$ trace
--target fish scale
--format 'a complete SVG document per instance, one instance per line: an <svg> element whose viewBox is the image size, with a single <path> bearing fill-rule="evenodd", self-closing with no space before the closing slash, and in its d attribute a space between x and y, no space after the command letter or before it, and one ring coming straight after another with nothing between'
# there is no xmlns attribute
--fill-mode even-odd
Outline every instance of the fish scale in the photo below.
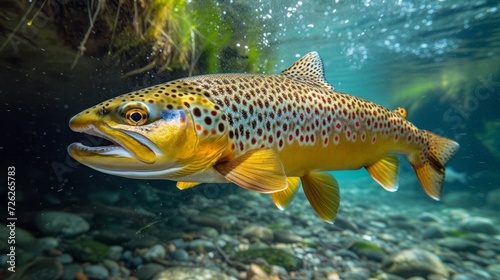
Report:
<svg viewBox="0 0 500 280"><path fill-rule="evenodd" d="M108 147L87 147L80 143L71 144L67 149L73 158L99 171L125 177L145 179L167 179L177 181L177 188L184 189L208 182L231 183L250 190L270 194L275 204L282 210L290 203L300 184L314 210L324 221L334 221L339 205L339 192L338 183L329 171L365 168L375 181L390 192L398 189L399 158L393 154L403 154L412 165L425 192L434 199L439 199L444 178L444 165L459 150L456 142L419 129L407 120L407 112L403 107L392 111L370 101L336 91L324 78L323 65L317 53L313 52L306 55L280 74L271 75L245 74L219 74L185 78L122 95L99 104L77 115L70 120L70 126L73 130L103 137L115 143Z"/></svg>

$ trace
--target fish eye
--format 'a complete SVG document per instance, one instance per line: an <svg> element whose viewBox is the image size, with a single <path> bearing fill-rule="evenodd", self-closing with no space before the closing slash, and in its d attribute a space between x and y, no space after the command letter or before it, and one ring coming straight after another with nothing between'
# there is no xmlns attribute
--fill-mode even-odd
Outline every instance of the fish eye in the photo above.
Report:
<svg viewBox="0 0 500 280"><path fill-rule="evenodd" d="M126 112L125 118L128 123L128 124L137 126L142 125L147 122L148 118L148 112L142 109L136 108L130 110Z"/></svg>

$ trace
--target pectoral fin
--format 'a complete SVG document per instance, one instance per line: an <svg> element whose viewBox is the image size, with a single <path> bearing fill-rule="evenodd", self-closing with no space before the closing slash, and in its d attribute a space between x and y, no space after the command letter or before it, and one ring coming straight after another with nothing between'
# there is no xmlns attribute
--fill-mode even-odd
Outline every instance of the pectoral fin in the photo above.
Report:
<svg viewBox="0 0 500 280"><path fill-rule="evenodd" d="M270 149L256 149L248 152L235 159L228 162L217 164L213 167L229 181L243 188L261 193L272 193L284 190L287 188L287 182L282 163L281 163L274 150Z"/></svg>
<svg viewBox="0 0 500 280"><path fill-rule="evenodd" d="M369 166L365 167L373 179L382 186L385 190L392 192L396 191L398 188L398 181L399 160L397 156L391 155L387 155L381 159L373 164Z"/></svg>
<svg viewBox="0 0 500 280"><path fill-rule="evenodd" d="M191 188L200 184L202 183L199 182L177 182L176 186L178 186L176 187L182 190L186 189Z"/></svg>
<svg viewBox="0 0 500 280"><path fill-rule="evenodd" d="M313 172L302 177L301 178L303 188L306 196L314 210L320 218L327 222L332 223L336 216L339 207L340 199L338 184L334 177L328 173Z"/></svg>
<svg viewBox="0 0 500 280"><path fill-rule="evenodd" d="M280 210L284 210L289 204L293 199L298 188L300 184L300 178L298 177L287 177L287 181L288 187L284 190L276 192L271 194L272 199L275 204Z"/></svg>

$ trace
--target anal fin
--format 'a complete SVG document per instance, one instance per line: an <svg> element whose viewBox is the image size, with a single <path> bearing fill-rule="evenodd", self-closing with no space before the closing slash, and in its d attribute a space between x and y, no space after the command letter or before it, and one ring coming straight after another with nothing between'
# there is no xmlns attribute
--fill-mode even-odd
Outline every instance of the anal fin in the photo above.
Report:
<svg viewBox="0 0 500 280"><path fill-rule="evenodd" d="M233 160L215 165L214 168L228 180L233 183L243 188L261 193L272 193L284 190L287 188L287 181L283 166L274 150L270 149L257 149L248 152Z"/></svg>
<svg viewBox="0 0 500 280"><path fill-rule="evenodd" d="M180 181L176 183L177 188L178 188L182 190L194 187L202 183L200 182L180 182Z"/></svg>
<svg viewBox="0 0 500 280"><path fill-rule="evenodd" d="M398 180L399 164L399 160L397 156L391 155L386 155L381 159L373 164L369 166L365 167L373 179L388 191L393 192L398 189Z"/></svg>
<svg viewBox="0 0 500 280"><path fill-rule="evenodd" d="M312 207L319 217L325 221L331 223L334 221L340 204L340 197L338 183L332 175L328 173L313 172L302 177L301 178L303 188L306 196Z"/></svg>
<svg viewBox="0 0 500 280"><path fill-rule="evenodd" d="M290 203L293 199L299 186L300 186L300 178L298 177L287 177L287 183L288 187L284 190L272 193L271 196L274 203L280 210L284 210Z"/></svg>

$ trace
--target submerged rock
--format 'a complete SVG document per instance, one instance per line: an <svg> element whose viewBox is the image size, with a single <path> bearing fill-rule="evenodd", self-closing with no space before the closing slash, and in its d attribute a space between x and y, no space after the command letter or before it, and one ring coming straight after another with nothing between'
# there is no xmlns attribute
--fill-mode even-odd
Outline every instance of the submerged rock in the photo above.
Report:
<svg viewBox="0 0 500 280"><path fill-rule="evenodd" d="M194 251L198 253L205 253L210 252L215 250L215 245L212 241L200 239L198 239L190 242L188 246L189 249Z"/></svg>
<svg viewBox="0 0 500 280"><path fill-rule="evenodd" d="M60 279L63 275L63 265L57 261L53 259L49 258L40 258L24 265L17 270L13 277L9 278L11 280L23 280L27 279L48 280Z"/></svg>
<svg viewBox="0 0 500 280"><path fill-rule="evenodd" d="M262 241L272 241L274 237L273 232L272 230L262 226L254 225L247 226L249 227L244 228L242 232L242 236L249 239L254 239L254 238L258 239Z"/></svg>
<svg viewBox="0 0 500 280"><path fill-rule="evenodd" d="M219 273L209 269L189 267L174 267L165 270L161 272L152 279L155 280L229 280L228 276L222 273Z"/></svg>
<svg viewBox="0 0 500 280"><path fill-rule="evenodd" d="M419 249L408 249L389 256L383 260L382 269L388 273L397 275L405 278L416 277L418 276L423 277L427 277L433 274L447 278L449 275L449 270L441 261L437 256L430 252Z"/></svg>
<svg viewBox="0 0 500 280"><path fill-rule="evenodd" d="M444 247L445 247L454 251L475 252L482 248L475 242L468 240L460 238L454 237L446 237L448 238L444 238L437 241L437 245Z"/></svg>
<svg viewBox="0 0 500 280"><path fill-rule="evenodd" d="M104 266L100 265L89 265L91 266L84 267L84 271L87 276L91 279L101 280L106 279L107 279L109 275L109 271Z"/></svg>
<svg viewBox="0 0 500 280"><path fill-rule="evenodd" d="M274 232L274 238L275 242L290 243L298 243L303 242L303 238L302 237L291 233L285 230L279 230Z"/></svg>
<svg viewBox="0 0 500 280"><path fill-rule="evenodd" d="M471 217L466 219L461 222L460 227L463 230L471 232L489 234L489 235L493 235L497 233L497 230L495 226L491 220L486 218L480 217Z"/></svg>
<svg viewBox="0 0 500 280"><path fill-rule="evenodd" d="M149 264L141 265L137 270L135 275L141 280L150 280L152 279L161 272L165 270L165 267L159 264L151 263Z"/></svg>
<svg viewBox="0 0 500 280"><path fill-rule="evenodd" d="M201 215L190 216L190 221L195 224L203 226L207 226L212 227L218 229L225 228L229 228L230 226L229 224L223 221L216 216L215 215L207 214L199 214Z"/></svg>
<svg viewBox="0 0 500 280"><path fill-rule="evenodd" d="M141 237L136 237L136 238L122 244L125 249L133 250L137 248L149 248L161 242L160 241L159 239L153 236L143 236Z"/></svg>
<svg viewBox="0 0 500 280"><path fill-rule="evenodd" d="M270 280L271 278L269 276L262 268L255 264L251 264L247 271L246 272L246 276L245 280Z"/></svg>
<svg viewBox="0 0 500 280"><path fill-rule="evenodd" d="M289 271L294 271L299 269L303 267L303 261L299 258L294 255L287 253L283 250L271 248L264 248L262 249L253 249L244 251L240 251L235 254L235 258L244 262L250 263L254 262L258 258L263 258L267 263L283 267Z"/></svg>
<svg viewBox="0 0 500 280"><path fill-rule="evenodd" d="M335 220L334 225L339 227L342 229L347 229L352 231L356 233L357 232L359 232L359 228L357 224L349 218L341 216L337 216Z"/></svg>
<svg viewBox="0 0 500 280"><path fill-rule="evenodd" d="M88 231L90 227L89 223L79 216L75 214L70 213L53 211L54 212L43 212L38 214L35 218L35 223L37 227L44 235L55 236L72 236L80 234Z"/></svg>
<svg viewBox="0 0 500 280"><path fill-rule="evenodd" d="M64 273L62 277L62 280L75 280L77 276L75 275L83 273L83 268L81 265L75 264L67 264L69 265L64 265Z"/></svg>
<svg viewBox="0 0 500 280"><path fill-rule="evenodd" d="M106 244L102 243L89 239L83 239L81 240L77 240L70 244L67 250L74 257L82 261L90 262L92 263L96 263L101 261L107 256L109 252L109 248Z"/></svg>
<svg viewBox="0 0 500 280"><path fill-rule="evenodd" d="M187 251L183 249L177 249L170 253L170 256L173 260L181 262L185 262L189 261L189 255Z"/></svg>
<svg viewBox="0 0 500 280"><path fill-rule="evenodd" d="M378 246L370 242L366 241L356 241L358 242L354 242L350 248L354 252L361 257L365 257L365 258L377 261L382 261L386 254L384 250Z"/></svg>
<svg viewBox="0 0 500 280"><path fill-rule="evenodd" d="M156 259L161 259L165 258L166 254L166 250L165 249L162 245L158 244L157 244L153 246L146 251L142 257L147 261L150 262Z"/></svg>

